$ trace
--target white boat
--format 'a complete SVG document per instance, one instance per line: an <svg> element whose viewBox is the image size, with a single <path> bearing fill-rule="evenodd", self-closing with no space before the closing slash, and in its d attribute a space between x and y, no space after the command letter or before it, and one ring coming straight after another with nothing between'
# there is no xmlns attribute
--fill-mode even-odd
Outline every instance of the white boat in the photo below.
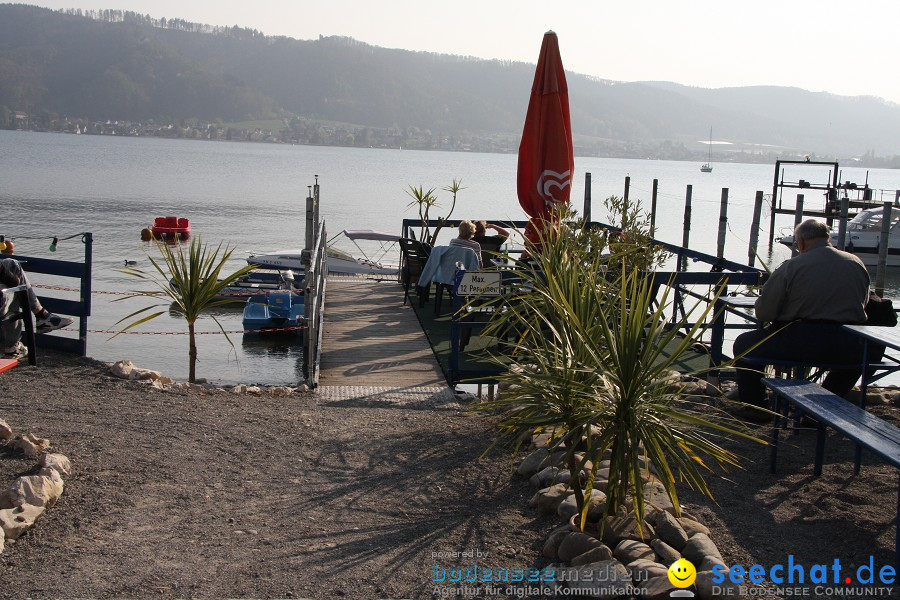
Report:
<svg viewBox="0 0 900 600"><path fill-rule="evenodd" d="M327 249L327 264L329 274L365 275L376 275L399 276L399 251L397 264L381 262L390 250L400 239L399 235L367 230L345 230L328 241ZM302 261L303 249L288 249L271 253L250 255L247 259L247 263L270 269L290 269L296 272L305 273L305 266ZM333 242L340 236L344 236L353 242L363 256L358 258L346 251L332 246ZM371 259L359 245L359 241L377 242L380 246L379 254Z"/></svg>
<svg viewBox="0 0 900 600"><path fill-rule="evenodd" d="M710 130L710 134L708 148L708 160L706 164L701 165L700 171L706 173L712 172L713 169L711 161L711 149L712 145L711 136L711 127Z"/></svg>
<svg viewBox="0 0 900 600"><path fill-rule="evenodd" d="M858 256L867 267L876 267L878 263L883 211L883 207L861 210L847 224L845 250ZM893 207L888 240L888 252L886 266L891 267L900 267L900 207ZM779 242L792 248L794 241L793 234L780 237ZM838 232L834 230L831 234L832 245L838 247Z"/></svg>

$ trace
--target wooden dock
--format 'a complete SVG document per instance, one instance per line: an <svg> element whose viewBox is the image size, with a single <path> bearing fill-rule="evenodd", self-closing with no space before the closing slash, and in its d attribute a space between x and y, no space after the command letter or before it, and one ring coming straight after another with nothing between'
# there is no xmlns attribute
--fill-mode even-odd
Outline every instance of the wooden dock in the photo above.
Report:
<svg viewBox="0 0 900 600"><path fill-rule="evenodd" d="M347 386L413 390L417 388L446 389L447 384L415 314L409 304L403 305L403 289L398 282L382 282L364 279L349 279L329 278L327 285L319 387Z"/></svg>

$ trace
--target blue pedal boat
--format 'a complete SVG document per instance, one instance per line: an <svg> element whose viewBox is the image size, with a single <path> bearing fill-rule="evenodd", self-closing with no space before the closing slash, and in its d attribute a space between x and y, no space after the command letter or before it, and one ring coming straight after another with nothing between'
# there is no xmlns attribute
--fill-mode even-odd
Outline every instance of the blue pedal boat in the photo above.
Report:
<svg viewBox="0 0 900 600"><path fill-rule="evenodd" d="M245 306L243 316L243 329L254 331L265 329L275 329L296 328L302 324L304 313L304 297L299 294L287 291L275 291L249 297ZM286 333L294 335L301 335L302 329L289 329L278 333Z"/></svg>

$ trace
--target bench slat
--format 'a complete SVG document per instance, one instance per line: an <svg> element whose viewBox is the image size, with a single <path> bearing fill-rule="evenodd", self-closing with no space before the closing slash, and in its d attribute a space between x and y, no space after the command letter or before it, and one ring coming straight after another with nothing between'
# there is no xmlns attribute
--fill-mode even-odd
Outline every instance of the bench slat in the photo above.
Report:
<svg viewBox="0 0 900 600"><path fill-rule="evenodd" d="M795 405L883 458L900 469L900 429L826 390L817 384L808 381L765 378L762 382L778 394L788 399Z"/></svg>
<svg viewBox="0 0 900 600"><path fill-rule="evenodd" d="M14 359L8 359L4 358L0 360L0 374L18 365L18 360Z"/></svg>

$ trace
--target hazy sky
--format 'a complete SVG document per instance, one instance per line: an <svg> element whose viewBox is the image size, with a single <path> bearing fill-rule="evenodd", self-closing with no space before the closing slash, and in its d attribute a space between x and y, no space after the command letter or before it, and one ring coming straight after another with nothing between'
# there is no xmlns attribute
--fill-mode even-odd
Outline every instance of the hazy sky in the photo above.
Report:
<svg viewBox="0 0 900 600"><path fill-rule="evenodd" d="M543 32L552 29L558 33L565 69L619 81L662 80L703 87L782 85L846 95L876 95L900 104L900 78L897 74L897 29L900 22L900 0L757 0L752 2L733 0L580 0L279 0L40 0L33 3L50 8L123 9L158 17L176 17L199 23L255 28L267 34L312 39L322 35L344 35L378 46L531 62L536 62Z"/></svg>

